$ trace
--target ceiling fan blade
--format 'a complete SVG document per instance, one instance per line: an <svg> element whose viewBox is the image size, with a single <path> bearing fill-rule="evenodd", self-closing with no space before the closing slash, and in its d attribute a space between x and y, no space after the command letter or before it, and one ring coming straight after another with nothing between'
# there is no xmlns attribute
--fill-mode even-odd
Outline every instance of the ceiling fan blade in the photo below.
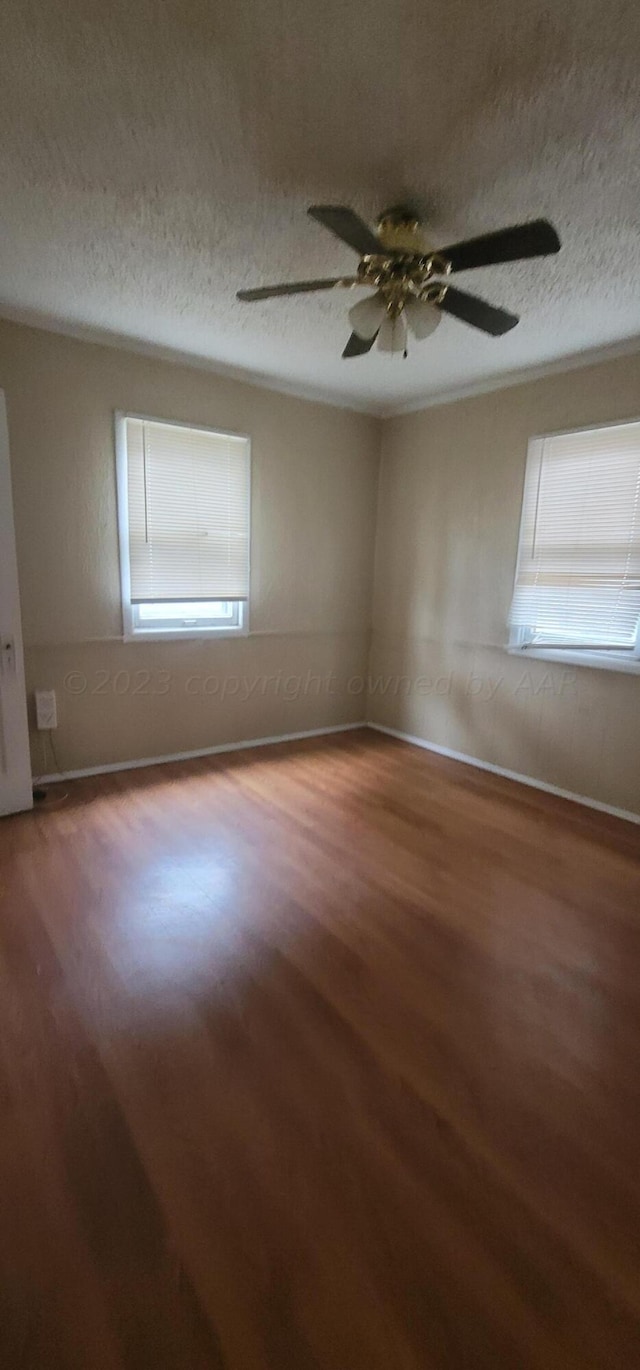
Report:
<svg viewBox="0 0 640 1370"><path fill-rule="evenodd" d="M477 297L447 285L443 299L436 307L466 323L494 336L502 335L514 327L519 321L518 317L491 305Z"/></svg>
<svg viewBox="0 0 640 1370"><path fill-rule="evenodd" d="M369 352L375 343L378 333L377 331L371 338L363 339L353 331L342 353L342 358L348 358L363 355Z"/></svg>
<svg viewBox="0 0 640 1370"><path fill-rule="evenodd" d="M346 206L315 205L308 208L308 214L361 255L379 254L390 255L373 232L355 212Z"/></svg>
<svg viewBox="0 0 640 1370"><path fill-rule="evenodd" d="M458 271L511 261L547 255L558 252L561 245L555 228L545 218L504 229L443 248L439 252L451 265L452 271Z"/></svg>
<svg viewBox="0 0 640 1370"><path fill-rule="evenodd" d="M237 292L237 298L244 301L252 301L293 294L325 290L344 285L348 286L358 284L357 278L342 278L337 278L307 281L261 287Z"/></svg>

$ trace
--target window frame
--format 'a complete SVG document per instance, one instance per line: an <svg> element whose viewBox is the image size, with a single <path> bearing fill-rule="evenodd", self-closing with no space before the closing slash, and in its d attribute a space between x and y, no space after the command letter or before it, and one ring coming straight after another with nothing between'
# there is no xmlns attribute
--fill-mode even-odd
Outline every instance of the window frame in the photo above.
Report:
<svg viewBox="0 0 640 1370"><path fill-rule="evenodd" d="M204 424L198 424L126 410L115 410L114 414L119 560L123 638L124 642L185 641L201 639L210 641L249 635L249 601L238 601L238 622L232 625L224 623L201 626L178 626L177 619L174 626L140 628L131 598L131 587L129 551L128 480L128 459L126 433L126 419L132 419L221 436L244 439L248 446L248 477L247 502L249 526L249 588L251 584L251 480L252 462L251 439L249 435Z"/></svg>
<svg viewBox="0 0 640 1370"><path fill-rule="evenodd" d="M640 674L640 616L636 628L635 642L632 646L595 647L589 644L560 646L532 642L528 636L534 630L521 625L517 626L509 625L509 638L506 650L511 655L632 674ZM528 437L521 492L521 511L518 529L515 561L512 580L515 588L525 516L525 490L531 444L550 438L597 432L601 430L627 426L639 423L640 419L632 417L533 434Z"/></svg>

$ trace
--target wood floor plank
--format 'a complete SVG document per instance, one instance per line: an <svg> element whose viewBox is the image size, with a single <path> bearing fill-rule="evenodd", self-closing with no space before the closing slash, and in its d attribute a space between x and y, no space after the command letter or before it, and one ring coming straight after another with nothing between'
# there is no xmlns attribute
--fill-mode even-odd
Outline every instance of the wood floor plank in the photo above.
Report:
<svg viewBox="0 0 640 1370"><path fill-rule="evenodd" d="M640 1366L640 1075L640 833L631 826L363 730L357 733L69 783L66 800L0 823L0 1069L3 1307L0 1364L20 1370L179 1370L599 1370Z"/></svg>

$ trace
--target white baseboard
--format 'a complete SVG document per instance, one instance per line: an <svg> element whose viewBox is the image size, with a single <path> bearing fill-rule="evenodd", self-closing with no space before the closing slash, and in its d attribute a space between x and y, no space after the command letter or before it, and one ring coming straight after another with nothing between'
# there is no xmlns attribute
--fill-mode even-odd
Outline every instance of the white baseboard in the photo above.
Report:
<svg viewBox="0 0 640 1370"><path fill-rule="evenodd" d="M366 727L363 721L270 736L217 745L205 748L159 756L123 761L46 775L34 779L34 785L41 785L163 764L173 762L194 759L242 750L340 733Z"/></svg>
<svg viewBox="0 0 640 1370"><path fill-rule="evenodd" d="M309 738L332 735L365 727L481 770L489 772L609 815L640 825L640 815L585 796L579 795L543 781L508 769L378 723L363 721L252 739L183 752L118 762L46 775L34 779L34 784L41 785L192 759Z"/></svg>
<svg viewBox="0 0 640 1370"><path fill-rule="evenodd" d="M640 815L585 796L579 795L548 783L425 740L390 727L368 721L367 727L421 748L457 761L520 783L536 789L633 823L640 824Z"/></svg>

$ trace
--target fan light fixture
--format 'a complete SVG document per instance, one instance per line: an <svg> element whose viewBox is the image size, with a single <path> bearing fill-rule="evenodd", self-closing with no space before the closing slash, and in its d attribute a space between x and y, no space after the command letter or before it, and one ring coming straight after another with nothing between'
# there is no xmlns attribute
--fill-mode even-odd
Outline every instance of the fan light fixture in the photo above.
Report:
<svg viewBox="0 0 640 1370"><path fill-rule="evenodd" d="M379 291L361 300L349 310L348 317L354 332L361 338L367 340L375 337L379 330L386 314L386 305L383 297Z"/></svg>
<svg viewBox="0 0 640 1370"><path fill-rule="evenodd" d="M395 309L390 310L382 292L376 291L352 307L348 315L351 326L355 334L364 341L377 341L379 350L386 352L405 353L407 345L407 327L417 340L423 340L434 332L441 320L441 314L435 306L427 301L411 296L398 300Z"/></svg>
<svg viewBox="0 0 640 1370"><path fill-rule="evenodd" d="M425 301L409 297L405 303L405 308L407 323L412 334L418 340L426 339L435 331L442 319L442 315L435 305Z"/></svg>
<svg viewBox="0 0 640 1370"><path fill-rule="evenodd" d="M381 352L405 354L407 346L407 326L404 311L394 315L387 313L380 327L378 338L378 347Z"/></svg>

